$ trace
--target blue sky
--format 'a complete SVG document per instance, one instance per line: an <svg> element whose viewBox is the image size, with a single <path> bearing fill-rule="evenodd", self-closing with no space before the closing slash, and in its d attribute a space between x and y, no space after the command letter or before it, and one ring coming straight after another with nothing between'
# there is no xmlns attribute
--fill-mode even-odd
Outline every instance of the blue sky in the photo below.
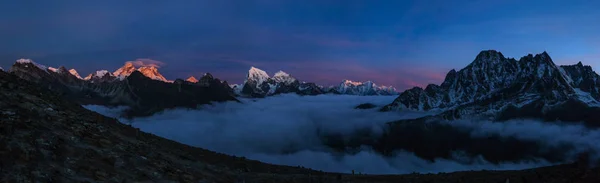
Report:
<svg viewBox="0 0 600 183"><path fill-rule="evenodd" d="M161 72L169 79L182 78L209 72L232 83L242 83L250 66L258 67L272 74L279 70L283 70L302 80L334 85L343 79L360 80L372 80L379 84L393 85L400 89L431 83L440 83L448 70L462 68L472 61L479 51L489 49L501 51L505 56L518 58L527 54L547 51L557 64L573 64L579 61L598 69L600 65L600 23L599 1L568 1L516 1L512 0L498 1L459 0L453 1L390 1L324 0L289 1L283 0L159 1L82 1L59 0L34 2L24 1L0 2L0 66L7 68L18 58L27 57L49 66L65 66L76 69L83 75L99 69L115 70L126 61L149 59L162 62Z"/></svg>

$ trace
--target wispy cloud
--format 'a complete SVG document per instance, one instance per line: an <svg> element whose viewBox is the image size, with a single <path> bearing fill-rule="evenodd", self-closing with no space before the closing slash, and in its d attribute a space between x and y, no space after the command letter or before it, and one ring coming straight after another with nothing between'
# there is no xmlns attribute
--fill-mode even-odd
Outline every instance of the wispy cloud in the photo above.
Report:
<svg viewBox="0 0 600 183"><path fill-rule="evenodd" d="M146 58L139 58L133 61L128 61L125 63L132 63L134 66L139 67L145 66L152 67L160 68L162 66L166 65L165 63L160 61Z"/></svg>

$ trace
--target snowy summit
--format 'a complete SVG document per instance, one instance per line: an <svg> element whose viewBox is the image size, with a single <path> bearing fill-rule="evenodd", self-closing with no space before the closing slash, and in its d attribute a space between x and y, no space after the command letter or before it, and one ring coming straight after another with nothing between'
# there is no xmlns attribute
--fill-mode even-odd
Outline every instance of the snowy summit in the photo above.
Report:
<svg viewBox="0 0 600 183"><path fill-rule="evenodd" d="M198 81L194 76L190 76L190 77L185 80L192 83L197 83Z"/></svg>
<svg viewBox="0 0 600 183"><path fill-rule="evenodd" d="M260 85L268 79L270 78L268 74L264 71L260 69L253 67L251 67L248 74L246 82L252 81L256 82L255 84L256 86Z"/></svg>
<svg viewBox="0 0 600 183"><path fill-rule="evenodd" d="M287 73L286 73L282 71L278 71L272 78L275 82L280 83L288 84L288 85L296 81L298 81L297 80Z"/></svg>
<svg viewBox="0 0 600 183"><path fill-rule="evenodd" d="M154 80L157 80L165 82L170 82L170 81L166 79L163 75L159 73L157 68L154 66L146 66L136 69L132 62L126 62L125 65L113 72L112 75L113 75L121 80L123 80L137 70L138 71L140 72L145 76Z"/></svg>
<svg viewBox="0 0 600 183"><path fill-rule="evenodd" d="M70 68L69 73L73 75L79 79L83 79L75 69L71 69Z"/></svg>
<svg viewBox="0 0 600 183"><path fill-rule="evenodd" d="M118 69L114 72L113 71L113 75L117 77L122 80L126 77L128 76L136 70L136 69L132 63L130 62L126 62L124 66Z"/></svg>
<svg viewBox="0 0 600 183"><path fill-rule="evenodd" d="M139 71L145 76L154 80L160 80L158 81L168 82L168 81L163 75L159 73L157 68L153 66L150 66L146 67L141 67L137 70Z"/></svg>
<svg viewBox="0 0 600 183"><path fill-rule="evenodd" d="M103 78L108 75L108 76L112 76L112 74L106 70L100 70L95 72L91 74L90 74L83 79L86 80L90 80L96 78Z"/></svg>
<svg viewBox="0 0 600 183"><path fill-rule="evenodd" d="M31 64L42 70L47 72L48 67L45 66L37 63L33 61L30 59L25 59L21 58L23 59L19 59L15 62L21 64ZM27 67L26 65L25 67Z"/></svg>

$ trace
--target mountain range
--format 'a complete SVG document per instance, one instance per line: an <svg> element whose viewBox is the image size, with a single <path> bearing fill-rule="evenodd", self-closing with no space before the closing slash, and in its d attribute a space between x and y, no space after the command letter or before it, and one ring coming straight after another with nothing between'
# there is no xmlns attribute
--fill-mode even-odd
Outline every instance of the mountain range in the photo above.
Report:
<svg viewBox="0 0 600 183"><path fill-rule="evenodd" d="M144 132L116 120L85 109L81 105L65 99L45 86L22 79L14 74L0 71L0 117L1 121L0 126L0 182L183 182L187 183L196 182L288 182L292 183L309 182L335 183L342 182L412 182L416 183L437 182L447 183L456 182L470 183L484 182L596 182L600 179L599 168L589 164L584 158L573 163L518 171L477 171L431 174L381 175L358 175L347 173L331 173L299 167L275 165L224 154L186 145ZM133 72L130 77L143 76L139 73ZM32 63L27 67L36 67Z"/></svg>
<svg viewBox="0 0 600 183"><path fill-rule="evenodd" d="M577 147L570 146L546 147L536 141L503 137L495 135L487 136L473 136L471 131L457 128L451 124L458 120L473 123L487 121L493 123L501 123L511 120L533 120L548 123L563 123L582 124L589 128L600 128L600 98L598 93L600 84L599 75L589 66L585 66L580 62L573 65L557 66L546 52L534 55L530 54L519 59L507 58L500 52L493 50L486 50L479 53L471 63L459 71L450 70L441 85L431 84L424 88L417 87L404 91L391 103L381 108L382 112L409 111L428 111L433 115L412 119L407 119L389 122L383 135L371 134L368 129L356 131L352 137L344 137L334 134L323 135L323 142L334 149L345 152L352 152L367 146L384 155L391 155L398 150L409 150L419 157L433 161L437 158L452 158L457 150L473 157L480 156L491 162L518 161L534 157L555 163L568 161L566 154L572 153Z"/></svg>
<svg viewBox="0 0 600 183"><path fill-rule="evenodd" d="M394 87L388 86L379 86L370 81L364 82L358 82L347 80L342 81L339 85L326 87L309 82L302 82L291 75L283 71L278 71L271 77L264 71L252 66L248 72L247 78L243 85L232 85L231 87L242 96L257 97L263 97L285 93L293 93L303 95L335 94L354 95L397 95L398 93Z"/></svg>
<svg viewBox="0 0 600 183"><path fill-rule="evenodd" d="M106 70L101 70L94 72L82 79L75 69L68 70L62 66L57 69L50 68L27 59L19 59L11 68L9 72L21 78L37 84L80 104L92 104L110 106L128 106L129 108L124 114L129 117L150 115L163 110L176 107L195 108L199 105L213 102L230 101L237 101L233 92L226 82L221 81L211 76L203 77L204 84L194 83L181 80L168 81L158 72L156 67L141 67L136 69L132 64L126 63L123 67L112 73Z"/></svg>
<svg viewBox="0 0 600 183"><path fill-rule="evenodd" d="M10 68L9 72L29 81L37 83L65 96L70 99L81 104L93 104L111 106L126 106L130 107L124 115L128 117L150 115L165 109L178 107L195 108L199 105L222 101L237 101L236 96L251 97L262 97L285 93L295 93L301 95L315 95L327 93L357 95L393 95L397 94L394 87L378 86L369 81L364 83L345 80L342 84L325 88L314 83L301 82L283 71L277 72L273 77L269 77L266 72L254 67L250 68L247 78L243 85L232 85L213 77L210 73L206 73L199 80L192 76L186 79L167 80L158 70L157 66L144 66L137 68L129 61L113 72L106 70L98 70L83 77L74 69L68 69L62 66L57 68L44 66L29 59L20 59Z"/></svg>
<svg viewBox="0 0 600 183"><path fill-rule="evenodd" d="M597 182L600 170L585 158L574 163L519 171L477 171L423 175L419 174L379 176L329 173L297 167L278 166L225 155L185 145L149 134L83 108L80 104L94 104L111 106L128 105L127 116L144 116L175 107L195 108L200 104L225 101L237 101L235 91L258 98L282 93L315 94L328 93L334 90L340 93L370 93L386 89L369 82L362 83L349 81L328 89L312 83L301 82L284 72L278 72L272 78L258 68L251 68L244 85L230 85L207 73L200 78L165 80L155 67L136 68L128 64L114 72L100 70L82 78L74 69L48 67L26 59L20 59L6 72L0 70L0 120L0 140L0 182L21 182L26 179L35 182L126 182L145 181L196 182L200 181L221 182L263 182L268 179L277 182L568 182L563 180L578 182ZM386 156L392 156L396 152L406 150L421 158L432 161L440 158L452 159L457 151L471 157L480 157L492 163L513 162L530 159L540 159L556 164L572 161L564 158L573 150L584 147L565 146L549 147L536 141L493 136L473 136L473 132L448 125L454 120L489 120L500 123L512 119L541 119L547 122L581 122L590 128L598 128L600 119L599 75L581 62L574 65L557 66L546 52L517 59L505 58L499 51L487 50L478 54L473 62L459 71L451 70L440 85L430 84L425 89L417 87L404 91L391 103L381 108L382 112L413 111L429 111L435 113L425 117L389 122L381 134L374 134L371 128L357 131L349 136L337 134L320 134L322 143L332 149L347 153L354 153L366 147Z"/></svg>
<svg viewBox="0 0 600 183"><path fill-rule="evenodd" d="M503 120L518 118L539 118L551 121L581 121L589 125L600 126L600 122L594 121L600 118L598 107L600 107L600 76L589 66L585 66L580 62L574 65L557 66L546 52L534 55L530 54L519 59L505 58L500 52L493 50L480 52L473 62L459 71L450 70L441 85L430 84L424 89L417 87L404 91L390 104L382 108L383 111L406 110L431 111L442 111L437 117L445 119L454 119L480 117L484 119Z"/></svg>

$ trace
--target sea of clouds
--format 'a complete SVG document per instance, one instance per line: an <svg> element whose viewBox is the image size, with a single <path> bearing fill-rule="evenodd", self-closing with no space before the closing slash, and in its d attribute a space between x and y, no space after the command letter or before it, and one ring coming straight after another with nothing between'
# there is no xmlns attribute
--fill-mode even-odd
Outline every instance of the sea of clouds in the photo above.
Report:
<svg viewBox="0 0 600 183"><path fill-rule="evenodd" d="M419 158L410 152L401 151L392 157L384 157L367 148L356 154L344 154L334 153L322 144L318 132L349 134L358 129L369 128L375 133L381 133L386 122L402 119L415 118L432 114L421 112L377 112L380 107L394 100L395 96L362 96L328 95L310 96L280 95L261 99L242 99L243 103L229 102L204 106L198 110L179 109L162 112L150 117L136 118L132 120L120 119L124 123L130 124L144 131L186 144L238 156L244 156L248 158L270 163L306 167L325 171L349 173L353 170L363 173L376 174L393 174L419 172L426 173L489 169L498 170L515 170L550 165L543 161L508 162L499 164L492 164L480 158L471 159L472 164L464 164L457 160L445 159L437 159L434 163ZM581 151L589 149L600 149L593 139L600 139L600 132L577 125L550 124L529 120L512 121L503 123L475 122L464 120L451 123L456 127L472 129L472 136L481 136L496 134L537 141L551 145L558 145L562 143L572 143L581 147ZM111 117L118 117L122 108L109 108L101 106L89 105L86 108ZM366 102L380 106L374 109L360 110L353 107Z"/></svg>

